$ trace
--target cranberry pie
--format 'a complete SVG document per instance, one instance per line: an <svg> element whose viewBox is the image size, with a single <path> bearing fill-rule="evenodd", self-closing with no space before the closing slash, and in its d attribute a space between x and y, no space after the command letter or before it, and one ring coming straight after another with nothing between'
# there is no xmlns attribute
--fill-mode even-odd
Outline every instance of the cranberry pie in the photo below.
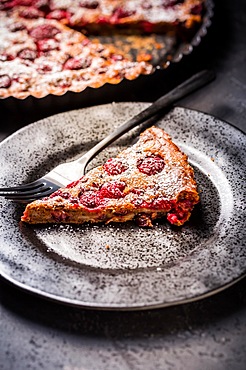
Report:
<svg viewBox="0 0 246 370"><path fill-rule="evenodd" d="M145 59L138 61L132 60L128 53L117 50L115 46L92 41L88 37L88 33L102 33L107 29L112 33L122 29L130 33L135 32L145 33L170 31L177 32L193 29L201 20L204 0L0 0L0 98L11 96L19 98L24 98L30 95L40 98L49 94L61 95L68 91L81 92L87 87L99 87L107 83L117 83L124 79L135 79L141 74L150 74L153 70L152 65Z"/></svg>
<svg viewBox="0 0 246 370"><path fill-rule="evenodd" d="M28 204L22 217L22 221L32 224L53 223L68 223L81 224L85 222L95 223L100 222L124 222L135 219L139 226L147 227L152 226L152 220L165 216L170 223L179 226L184 224L189 218L194 205L199 202L199 197L193 171L188 162L187 157L172 141L169 135L159 128L153 127L142 132L138 142L120 153L117 157L108 159L106 163L90 171L80 179L70 184L65 188L61 188L48 197Z"/></svg>

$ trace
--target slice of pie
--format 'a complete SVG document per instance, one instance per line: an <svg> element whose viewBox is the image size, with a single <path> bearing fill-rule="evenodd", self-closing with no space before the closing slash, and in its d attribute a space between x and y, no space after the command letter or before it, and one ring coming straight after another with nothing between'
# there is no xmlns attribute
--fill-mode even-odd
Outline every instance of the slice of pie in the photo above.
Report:
<svg viewBox="0 0 246 370"><path fill-rule="evenodd" d="M138 142L120 153L117 157L108 159L105 164L91 170L80 179L70 184L66 188L62 188L42 200L37 200L27 205L21 220L31 224L54 223L66 223L81 224L85 222L95 223L100 222L124 222L135 219L139 226L147 227L152 226L152 220L165 216L170 223L179 226L184 224L189 218L194 205L198 203L199 197L193 171L188 162L188 158L172 141L169 135L160 128L153 127L142 132Z"/></svg>

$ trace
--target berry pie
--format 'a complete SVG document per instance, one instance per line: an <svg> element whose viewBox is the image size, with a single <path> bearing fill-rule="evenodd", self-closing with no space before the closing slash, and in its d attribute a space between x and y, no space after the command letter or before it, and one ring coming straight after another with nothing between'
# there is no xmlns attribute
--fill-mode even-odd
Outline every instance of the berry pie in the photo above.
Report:
<svg viewBox="0 0 246 370"><path fill-rule="evenodd" d="M140 227L151 227L154 219L166 216L167 220L174 225L181 226L188 220L195 204L199 203L199 198L193 170L188 163L188 158L172 141L169 135L161 129L156 127L151 127L142 133L137 143L123 151L118 156L109 159L102 165L91 170L81 178L64 188L59 189L48 197L28 204L22 217L22 221L32 224L55 223L66 223L81 224L85 222L97 223L102 222L123 222L135 220Z"/></svg>
<svg viewBox="0 0 246 370"><path fill-rule="evenodd" d="M114 45L104 45L99 42L90 40L89 35L93 33L101 34L106 30L112 34L122 30L128 33L146 33L171 31L177 33L188 31L201 22L204 0L0 0L0 98L5 98L11 96L22 99L30 95L40 98L50 94L61 95L68 91L81 92L87 87L99 87L107 83L117 84L123 79L135 79L142 74L149 74L153 72L153 66L147 60L133 61L128 52L117 49Z"/></svg>

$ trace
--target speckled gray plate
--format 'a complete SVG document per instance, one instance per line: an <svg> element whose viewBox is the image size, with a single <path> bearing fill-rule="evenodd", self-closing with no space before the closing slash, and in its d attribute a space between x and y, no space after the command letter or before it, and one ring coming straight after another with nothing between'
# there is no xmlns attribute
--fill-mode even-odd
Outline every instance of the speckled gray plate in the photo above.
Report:
<svg viewBox="0 0 246 370"><path fill-rule="evenodd" d="M171 226L164 220L158 221L152 229L142 229L133 224L65 226L33 227L19 222L24 206L14 204L2 198L0 200L0 274L14 284L29 291L60 302L91 308L124 310L143 309L172 305L197 299L213 294L230 285L244 276L246 271L245 222L244 204L246 196L244 176L245 172L245 135L226 123L203 113L182 108L176 108L155 124L165 129L188 156L194 168L201 196L201 202L196 208L189 222L180 228ZM31 181L41 176L60 162L73 159L82 152L87 150L115 127L147 106L147 103L117 103L78 110L60 114L29 125L8 138L0 146L0 186ZM98 164L134 141L139 133L139 128L120 139L93 162L91 166Z"/></svg>

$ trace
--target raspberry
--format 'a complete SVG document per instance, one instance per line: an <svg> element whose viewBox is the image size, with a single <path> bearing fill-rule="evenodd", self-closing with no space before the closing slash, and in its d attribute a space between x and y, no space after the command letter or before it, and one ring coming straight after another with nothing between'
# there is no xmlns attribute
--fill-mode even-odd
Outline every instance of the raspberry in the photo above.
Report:
<svg viewBox="0 0 246 370"><path fill-rule="evenodd" d="M29 60L34 60L37 56L37 52L35 50L28 48L21 50L17 55L19 58Z"/></svg>
<svg viewBox="0 0 246 370"><path fill-rule="evenodd" d="M89 208L94 208L98 206L99 204L97 197L96 198L97 192L91 191L87 190L89 191L86 191L79 196L79 201L85 206Z"/></svg>
<svg viewBox="0 0 246 370"><path fill-rule="evenodd" d="M97 1L82 1L78 4L82 7L89 9L95 9L99 6L99 2Z"/></svg>
<svg viewBox="0 0 246 370"><path fill-rule="evenodd" d="M58 10L54 10L49 13L46 17L46 18L50 19L54 19L58 20L65 19L69 20L70 16L71 18L71 13L68 12L64 10L56 9Z"/></svg>
<svg viewBox="0 0 246 370"><path fill-rule="evenodd" d="M104 169L108 174L109 175L116 175L120 174L128 169L128 165L124 164L119 160L115 158L110 158L104 165Z"/></svg>
<svg viewBox="0 0 246 370"><path fill-rule="evenodd" d="M108 182L104 184L103 185L99 191L98 197L102 199L107 198L112 199L110 198L117 199L124 197L124 195L123 191L125 188L126 184L122 181L111 181L113 182Z"/></svg>
<svg viewBox="0 0 246 370"><path fill-rule="evenodd" d="M147 157L138 161L137 166L138 170L143 173L149 175L154 175L162 171L165 165L165 163L163 159L161 157L157 156L149 156L151 157Z"/></svg>
<svg viewBox="0 0 246 370"><path fill-rule="evenodd" d="M84 69L89 67L91 63L91 59L73 58L69 58L65 63L63 67L64 70L75 70Z"/></svg>
<svg viewBox="0 0 246 370"><path fill-rule="evenodd" d="M174 202L165 200L166 199L160 198L156 198L150 203L148 208L162 210L166 211L170 211L174 204Z"/></svg>
<svg viewBox="0 0 246 370"><path fill-rule="evenodd" d="M59 29L54 26L45 24L42 24L30 30L30 36L37 40L47 39L52 38L54 38L56 34L57 34L61 31Z"/></svg>
<svg viewBox="0 0 246 370"><path fill-rule="evenodd" d="M20 16L27 19L36 19L44 16L44 13L41 11L33 7L28 7L30 8L23 9L23 10L19 12L19 16Z"/></svg>
<svg viewBox="0 0 246 370"><path fill-rule="evenodd" d="M9 76L5 74L6 75L0 75L0 88L6 88L10 87L10 86L12 82Z"/></svg>
<svg viewBox="0 0 246 370"><path fill-rule="evenodd" d="M57 49L59 45L55 39L44 39L42 40L38 40L37 43L37 47L39 51L45 52Z"/></svg>

